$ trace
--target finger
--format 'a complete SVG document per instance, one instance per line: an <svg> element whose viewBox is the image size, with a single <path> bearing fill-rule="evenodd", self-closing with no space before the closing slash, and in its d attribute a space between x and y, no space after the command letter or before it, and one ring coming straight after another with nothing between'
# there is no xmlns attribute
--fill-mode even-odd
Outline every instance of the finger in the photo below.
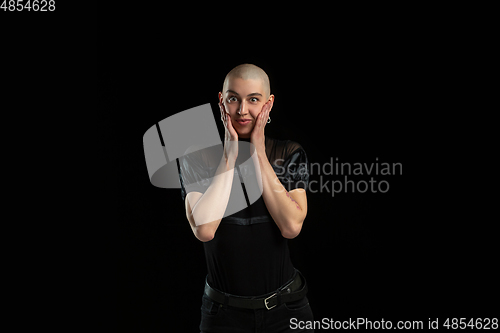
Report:
<svg viewBox="0 0 500 333"><path fill-rule="evenodd" d="M221 111L221 118L224 126L227 131L227 114L226 114Z"/></svg>
<svg viewBox="0 0 500 333"><path fill-rule="evenodd" d="M265 111L263 112L262 113L260 121L260 126L262 129L265 125L266 120L266 116L267 112Z"/></svg>
<svg viewBox="0 0 500 333"><path fill-rule="evenodd" d="M261 127L263 123L263 121L265 114L265 110L263 110L259 115L259 122L258 120L259 127Z"/></svg>
<svg viewBox="0 0 500 333"><path fill-rule="evenodd" d="M219 103L219 107L221 114L221 120L225 121L224 120L223 118L224 116L223 108L221 104L221 103Z"/></svg>
<svg viewBox="0 0 500 333"><path fill-rule="evenodd" d="M259 116L263 113L265 112L267 105L267 103L265 103L262 108L259 114Z"/></svg>
<svg viewBox="0 0 500 333"><path fill-rule="evenodd" d="M229 113L225 111L224 105L219 103L220 108L221 112L221 118L223 121L225 127L228 128L228 119Z"/></svg>
<svg viewBox="0 0 500 333"><path fill-rule="evenodd" d="M223 114L227 114L229 112L226 112L224 104L223 104L219 102L219 107L222 115Z"/></svg>
<svg viewBox="0 0 500 333"><path fill-rule="evenodd" d="M232 134L230 135L233 135L234 129L232 125L232 123L231 118L229 114L226 114L226 126L227 130Z"/></svg>
<svg viewBox="0 0 500 333"><path fill-rule="evenodd" d="M236 138L237 137L237 133L232 124L231 117L228 113L227 115L228 119L228 128L232 136Z"/></svg>
<svg viewBox="0 0 500 333"><path fill-rule="evenodd" d="M263 117L264 117L267 111L268 107L268 103L266 103L263 107L261 113Z"/></svg>
<svg viewBox="0 0 500 333"><path fill-rule="evenodd" d="M263 120L263 125L264 127L267 122L268 117L270 108L270 102L268 102L265 104L265 108L263 110L263 117L262 122Z"/></svg>

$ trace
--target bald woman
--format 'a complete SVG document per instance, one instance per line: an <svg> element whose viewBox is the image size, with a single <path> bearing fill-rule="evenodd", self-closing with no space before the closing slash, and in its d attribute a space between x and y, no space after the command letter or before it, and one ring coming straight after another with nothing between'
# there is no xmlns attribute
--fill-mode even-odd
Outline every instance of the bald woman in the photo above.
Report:
<svg viewBox="0 0 500 333"><path fill-rule="evenodd" d="M208 271L202 303L201 332L314 332L310 329L298 329L296 322L313 322L313 315L307 297L307 286L304 276L293 265L290 257L287 240L297 237L301 231L307 212L307 202L306 191L309 179L307 156L303 148L295 141L274 139L265 135L265 127L269 122L275 96L271 94L269 76L260 68L251 64L243 64L234 68L226 75L222 90L218 95L221 118L225 128L224 149L220 156L201 156L195 159L187 159L180 162L181 183L187 218L196 238L203 242ZM252 159L262 196L246 208L230 215L225 214L234 184L243 180L234 170L238 156ZM242 150L244 141L251 143L252 151ZM243 181L241 187L246 189Z"/></svg>

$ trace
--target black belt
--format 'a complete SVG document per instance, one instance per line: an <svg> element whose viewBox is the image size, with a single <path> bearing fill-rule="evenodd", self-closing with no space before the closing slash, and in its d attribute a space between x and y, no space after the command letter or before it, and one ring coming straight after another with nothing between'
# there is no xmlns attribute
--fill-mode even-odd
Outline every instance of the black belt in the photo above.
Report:
<svg viewBox="0 0 500 333"><path fill-rule="evenodd" d="M246 297L233 295L219 291L209 286L208 281L206 281L205 288L205 294L214 301L227 306L249 309L259 309L266 308L269 310L284 303L291 302L302 299L307 293L307 285L305 280L299 271L297 269L294 278L276 291L265 295L253 297Z"/></svg>

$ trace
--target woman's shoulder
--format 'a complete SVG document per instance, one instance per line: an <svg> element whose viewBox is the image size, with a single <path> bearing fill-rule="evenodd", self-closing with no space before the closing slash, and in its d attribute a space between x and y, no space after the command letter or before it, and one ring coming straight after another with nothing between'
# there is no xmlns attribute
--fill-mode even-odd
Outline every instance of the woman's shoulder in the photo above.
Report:
<svg viewBox="0 0 500 333"><path fill-rule="evenodd" d="M185 152L183 156L179 158L182 162L181 163L194 165L194 164L202 166L212 167L218 164L223 153L223 146L221 145L208 146L202 145L191 145Z"/></svg>
<svg viewBox="0 0 500 333"><path fill-rule="evenodd" d="M270 137L266 137L266 149L271 160L281 159L285 160L289 157L296 153L305 152L302 146L297 142L293 140L285 139L278 139Z"/></svg>
<svg viewBox="0 0 500 333"><path fill-rule="evenodd" d="M302 145L297 142L293 140L285 139L278 139L266 136L266 140L268 140L271 144L273 146L278 149L279 148L292 152L299 149L303 149Z"/></svg>

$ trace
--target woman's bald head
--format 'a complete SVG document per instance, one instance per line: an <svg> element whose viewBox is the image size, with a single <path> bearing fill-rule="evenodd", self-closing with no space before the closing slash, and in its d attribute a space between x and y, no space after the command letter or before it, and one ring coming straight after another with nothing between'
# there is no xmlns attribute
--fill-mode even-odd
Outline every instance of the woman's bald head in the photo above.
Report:
<svg viewBox="0 0 500 333"><path fill-rule="evenodd" d="M240 78L244 80L252 79L255 80L260 80L262 83L263 92L266 94L265 99L269 98L270 94L270 84L268 75L259 67L252 64L241 64L232 69L226 76L224 81L223 88L223 92L227 91L228 83L230 79L235 78Z"/></svg>

